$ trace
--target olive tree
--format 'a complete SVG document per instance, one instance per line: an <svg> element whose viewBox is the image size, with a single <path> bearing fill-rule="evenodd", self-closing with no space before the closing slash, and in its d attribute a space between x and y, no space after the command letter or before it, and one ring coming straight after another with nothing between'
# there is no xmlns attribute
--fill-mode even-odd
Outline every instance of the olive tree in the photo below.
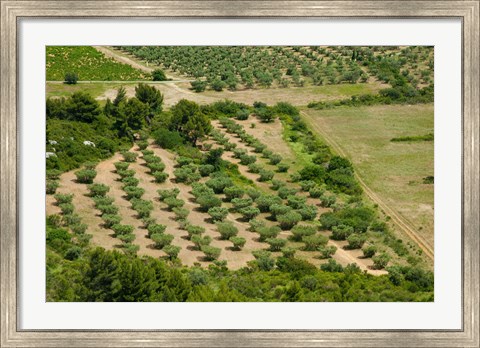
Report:
<svg viewBox="0 0 480 348"><path fill-rule="evenodd" d="M302 220L302 216L298 213L294 211L292 211L285 214L277 216L277 221L278 221L281 228L281 229L285 230L289 230Z"/></svg>
<svg viewBox="0 0 480 348"><path fill-rule="evenodd" d="M93 183L94 178L96 177L97 173L95 170L89 169L82 169L77 171L76 170L75 174L77 178L77 182L82 183L89 184Z"/></svg>
<svg viewBox="0 0 480 348"><path fill-rule="evenodd" d="M226 221L228 222L220 222L216 223L217 229L217 230L220 234L222 240L228 240L232 237L236 236L238 233L238 228L231 223L232 222Z"/></svg>
<svg viewBox="0 0 480 348"><path fill-rule="evenodd" d="M236 250L241 250L244 246L246 242L246 239L242 237L235 236L228 239L232 242L233 246L233 249Z"/></svg>
<svg viewBox="0 0 480 348"><path fill-rule="evenodd" d="M228 209L223 207L213 207L209 209L208 208L208 213L211 217L213 222L217 222L225 220L228 214Z"/></svg>

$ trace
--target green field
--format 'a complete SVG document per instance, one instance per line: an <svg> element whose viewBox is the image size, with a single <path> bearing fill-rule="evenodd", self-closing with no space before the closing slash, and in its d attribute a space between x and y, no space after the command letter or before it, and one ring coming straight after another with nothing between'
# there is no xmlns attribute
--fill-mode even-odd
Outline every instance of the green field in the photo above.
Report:
<svg viewBox="0 0 480 348"><path fill-rule="evenodd" d="M386 202L413 224L416 230L433 244L433 210L434 194L433 185L423 183L423 178L434 175L434 141L412 142L392 142L391 139L396 137L415 136L433 133L434 122L433 103L424 105L387 105L350 108L346 107L327 110L304 110L308 120L315 124L315 130L329 143L335 142L346 154L354 164L357 172L369 187L375 191Z"/></svg>
<svg viewBox="0 0 480 348"><path fill-rule="evenodd" d="M129 65L120 63L113 59L105 57L104 54L89 46L48 46L46 49L46 77L47 81L63 81L66 73L69 72L77 73L80 81L118 81L141 80L148 78L147 74L135 69Z"/></svg>

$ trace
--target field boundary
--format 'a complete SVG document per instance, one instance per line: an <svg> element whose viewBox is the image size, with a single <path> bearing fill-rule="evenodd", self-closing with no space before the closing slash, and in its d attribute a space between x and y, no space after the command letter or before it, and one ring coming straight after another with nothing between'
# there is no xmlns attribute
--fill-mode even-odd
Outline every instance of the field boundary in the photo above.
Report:
<svg viewBox="0 0 480 348"><path fill-rule="evenodd" d="M378 205L385 213L389 215L394 223L409 237L418 244L418 245L429 259L434 260L434 252L432 246L421 236L414 229L409 221L400 215L377 195L365 182L356 170L354 174L359 183L368 197ZM301 114L310 126L323 137L336 152L343 157L348 158L349 157L338 143L322 130L320 126L313 121L313 117L304 111L301 111Z"/></svg>

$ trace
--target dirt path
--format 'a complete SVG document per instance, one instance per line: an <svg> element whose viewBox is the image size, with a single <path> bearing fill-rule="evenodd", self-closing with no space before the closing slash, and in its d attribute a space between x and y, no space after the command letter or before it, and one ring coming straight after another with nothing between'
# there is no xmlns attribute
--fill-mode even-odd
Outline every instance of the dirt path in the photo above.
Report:
<svg viewBox="0 0 480 348"><path fill-rule="evenodd" d="M433 261L434 257L433 245L432 245L416 232L409 221L400 215L384 201L372 190L368 187L357 171L355 171L355 176L369 198L377 204L384 212L390 216L392 220L398 227L402 231L414 241L415 241L429 259ZM311 116L309 114L302 111L301 113L311 127L323 137L332 147L338 154L344 157L348 157L347 155L340 145L327 134L323 130L320 124Z"/></svg>

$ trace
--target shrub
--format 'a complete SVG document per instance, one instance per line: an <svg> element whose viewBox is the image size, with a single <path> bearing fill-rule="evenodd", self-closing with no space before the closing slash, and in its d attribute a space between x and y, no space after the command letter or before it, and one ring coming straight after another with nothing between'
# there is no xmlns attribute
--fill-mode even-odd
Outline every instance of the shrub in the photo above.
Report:
<svg viewBox="0 0 480 348"><path fill-rule="evenodd" d="M261 196L261 192L253 188L247 188L246 190L246 194L253 200L255 201L257 198Z"/></svg>
<svg viewBox="0 0 480 348"><path fill-rule="evenodd" d="M291 195L287 197L287 205L293 208L294 209L298 209L302 208L305 204L306 200L306 197L302 196L299 196Z"/></svg>
<svg viewBox="0 0 480 348"><path fill-rule="evenodd" d="M281 229L277 226L273 226L269 227L262 227L258 228L259 237L259 241L263 242L270 238L276 238L279 234L281 231Z"/></svg>
<svg viewBox="0 0 480 348"><path fill-rule="evenodd" d="M228 214L228 209L223 207L216 207L218 206L208 209L208 213L211 217L213 221L214 222L223 221L226 217Z"/></svg>
<svg viewBox="0 0 480 348"><path fill-rule="evenodd" d="M144 151L142 151L143 155L142 159L146 162L147 166L150 164L158 163L162 163L162 162L161 158L157 156L153 153L149 153L146 151L149 151L148 150ZM147 152L147 153L148 154L143 153L145 152Z"/></svg>
<svg viewBox="0 0 480 348"><path fill-rule="evenodd" d="M316 186L316 185L315 181L310 180L307 180L299 182L299 184L301 187L302 191L308 192L313 188Z"/></svg>
<svg viewBox="0 0 480 348"><path fill-rule="evenodd" d="M207 245L202 245L201 248L202 252L205 254L205 258L208 260L212 261L218 259L220 255L222 249Z"/></svg>
<svg viewBox="0 0 480 348"><path fill-rule="evenodd" d="M204 212L208 212L210 208L216 207L220 207L222 203L221 199L215 196L210 194L211 195L204 195L197 198L196 201L200 206L200 210Z"/></svg>
<svg viewBox="0 0 480 348"><path fill-rule="evenodd" d="M60 227L62 224L62 216L58 214L50 214L52 215L47 215L47 225L50 225L54 227Z"/></svg>
<svg viewBox="0 0 480 348"><path fill-rule="evenodd" d="M256 156L250 156L245 154L240 156L240 164L244 165L248 165L256 162Z"/></svg>
<svg viewBox="0 0 480 348"><path fill-rule="evenodd" d="M88 161L83 164L83 165L85 169L94 170L98 164L98 162L90 161Z"/></svg>
<svg viewBox="0 0 480 348"><path fill-rule="evenodd" d="M98 205L97 208L99 210L102 212L102 217L104 214L113 215L117 214L119 209L118 207L111 204L107 204L105 205Z"/></svg>
<svg viewBox="0 0 480 348"><path fill-rule="evenodd" d="M148 228L151 224L155 224L156 223L156 219L153 217L149 217L151 216L142 218L143 226L144 228Z"/></svg>
<svg viewBox="0 0 480 348"><path fill-rule="evenodd" d="M204 232L205 234L205 228L201 226L194 225L190 225L186 227L186 230L188 234L188 239L190 239L191 240L193 236L198 235L196 236L201 236Z"/></svg>
<svg viewBox="0 0 480 348"><path fill-rule="evenodd" d="M62 171L55 169L51 169L46 171L46 178L49 180L57 180L59 179L61 174L62 174Z"/></svg>
<svg viewBox="0 0 480 348"><path fill-rule="evenodd" d="M290 167L288 164L284 163L280 163L278 164L277 165L277 172L282 173L283 173L287 172Z"/></svg>
<svg viewBox="0 0 480 348"><path fill-rule="evenodd" d="M153 173L154 178L156 183L163 183L167 180L168 176L168 174L163 172L157 171Z"/></svg>
<svg viewBox="0 0 480 348"><path fill-rule="evenodd" d="M155 248L159 249L163 249L165 246L170 245L174 238L174 236L170 234L160 233L162 234L155 233L150 235L150 237L155 244Z"/></svg>
<svg viewBox="0 0 480 348"><path fill-rule="evenodd" d="M233 185L233 183L231 179L227 177L223 176L214 178L208 180L205 184L212 189L217 194L223 193L226 187L234 186Z"/></svg>
<svg viewBox="0 0 480 348"><path fill-rule="evenodd" d="M325 189L319 186L315 186L309 190L309 194L311 198L318 198L320 197L324 194L325 190Z"/></svg>
<svg viewBox="0 0 480 348"><path fill-rule="evenodd" d="M57 205L59 205L65 203L72 203L73 197L75 195L71 194L55 194L54 197L56 200Z"/></svg>
<svg viewBox="0 0 480 348"><path fill-rule="evenodd" d="M164 201L165 199L170 197L175 198L176 198L180 191L178 188L173 188L175 189L163 189L157 190L157 192L159 195L159 197L160 201Z"/></svg>
<svg viewBox="0 0 480 348"><path fill-rule="evenodd" d="M238 212L243 208L252 206L253 202L253 200L252 199L248 197L249 198L236 198L232 199L233 210L237 212Z"/></svg>
<svg viewBox="0 0 480 348"><path fill-rule="evenodd" d="M271 216L275 221L277 217L279 215L285 214L291 211L293 209L283 204L274 203L276 204L272 204L269 209L270 210Z"/></svg>
<svg viewBox="0 0 480 348"><path fill-rule="evenodd" d="M266 145L259 142L255 142L257 143L253 144L254 152L257 153L262 153L267 147Z"/></svg>
<svg viewBox="0 0 480 348"><path fill-rule="evenodd" d="M173 149L183 144L184 143L184 139L179 132L175 131L171 131L165 128L159 128L152 134L156 144L165 149Z"/></svg>
<svg viewBox="0 0 480 348"><path fill-rule="evenodd" d="M75 213L73 213L69 214L63 215L63 223L67 226L71 226L76 225L81 223L81 219L79 215Z"/></svg>
<svg viewBox="0 0 480 348"><path fill-rule="evenodd" d="M118 173L118 171L122 171L127 170L130 164L131 163L125 162L115 162L114 165L117 171Z"/></svg>
<svg viewBox="0 0 480 348"><path fill-rule="evenodd" d="M55 194L56 191L59 186L59 181L55 180L47 180L46 183L46 194Z"/></svg>
<svg viewBox="0 0 480 348"><path fill-rule="evenodd" d="M88 188L90 191L90 195L94 197L95 196L104 196L109 192L110 188L109 186L103 184L95 183L90 185L89 184Z"/></svg>
<svg viewBox="0 0 480 348"><path fill-rule="evenodd" d="M267 251L263 250L256 250L258 251L253 251L252 253L256 259L255 262L258 268L263 271L268 271L272 270L275 266L275 260L271 257L271 253Z"/></svg>
<svg viewBox="0 0 480 348"><path fill-rule="evenodd" d="M260 214L260 210L258 208L251 206L247 207L245 207L240 209L239 212L243 217L244 219L248 221L251 220Z"/></svg>
<svg viewBox="0 0 480 348"><path fill-rule="evenodd" d="M70 227L75 234L84 234L86 231L88 227L88 225L84 224L77 224L70 226Z"/></svg>
<svg viewBox="0 0 480 348"><path fill-rule="evenodd" d="M166 225L154 223L152 223L148 225L147 229L148 233L148 237L150 237L154 234L162 234L164 233L166 229Z"/></svg>
<svg viewBox="0 0 480 348"><path fill-rule="evenodd" d="M208 176L209 175L215 171L215 167L213 165L209 164L203 164L198 167L198 170L201 176L204 177Z"/></svg>
<svg viewBox="0 0 480 348"><path fill-rule="evenodd" d="M236 237L231 237L229 240L231 241L233 245L233 249L236 250L241 250L244 246L246 242L246 239L242 237L234 236Z"/></svg>
<svg viewBox="0 0 480 348"><path fill-rule="evenodd" d="M237 186L229 186L231 187L227 187L224 189L225 199L227 201L231 201L231 200L236 198L240 198L244 195L245 191L241 188Z"/></svg>
<svg viewBox="0 0 480 348"><path fill-rule="evenodd" d="M280 251L286 245L287 241L287 240L279 238L270 238L266 239L266 241L270 246L270 251Z"/></svg>
<svg viewBox="0 0 480 348"><path fill-rule="evenodd" d="M333 226L332 229L332 234L331 239L336 240L346 240L354 231L352 227L350 226L343 225L339 225L337 226Z"/></svg>
<svg viewBox="0 0 480 348"><path fill-rule="evenodd" d="M145 158L145 156L149 156L154 155L154 151L147 149L143 150L141 152L143 156L144 160ZM157 158L159 157L155 156L153 157L157 157Z"/></svg>
<svg viewBox="0 0 480 348"><path fill-rule="evenodd" d="M297 225L293 227L291 231L292 233L291 239L298 242L303 240L304 236L305 237L311 236L315 234L317 230L315 226L303 225Z"/></svg>
<svg viewBox="0 0 480 348"><path fill-rule="evenodd" d="M119 239L123 242L127 244L128 244L134 241L136 238L135 234L131 233L129 234L123 234L118 236L118 240Z"/></svg>
<svg viewBox="0 0 480 348"><path fill-rule="evenodd" d="M300 179L304 181L309 180L316 181L316 182L324 180L326 176L326 171L324 167L320 165L311 164L307 164L303 169L299 171Z"/></svg>
<svg viewBox="0 0 480 348"><path fill-rule="evenodd" d="M73 246L67 250L65 254L65 259L72 261L77 259L81 256L82 250L82 248L78 246Z"/></svg>
<svg viewBox="0 0 480 348"><path fill-rule="evenodd" d="M216 222L218 232L220 233L221 237L221 239L226 240L230 239L232 237L236 236L238 233L238 228L231 223L232 222L218 222L217 224Z"/></svg>
<svg viewBox="0 0 480 348"><path fill-rule="evenodd" d="M153 175L158 172L163 172L165 168L165 164L161 162L151 162L153 163L148 163L147 166L150 170L150 173Z"/></svg>
<svg viewBox="0 0 480 348"><path fill-rule="evenodd" d="M327 263L321 265L320 267L322 271L331 272L343 272L343 267L333 259L329 259Z"/></svg>
<svg viewBox="0 0 480 348"><path fill-rule="evenodd" d="M235 117L238 120L247 120L249 116L249 110L247 109L241 109L236 112Z"/></svg>
<svg viewBox="0 0 480 348"><path fill-rule="evenodd" d="M99 206L108 205L112 205L114 201L114 198L106 196L102 197L94 197L92 198L95 204L95 207L98 208Z"/></svg>
<svg viewBox="0 0 480 348"><path fill-rule="evenodd" d="M366 241L366 236L355 233L351 233L347 238L348 244L348 248L351 249L360 249Z"/></svg>
<svg viewBox="0 0 480 348"><path fill-rule="evenodd" d="M290 196L294 196L298 191L297 189L293 188L285 187L281 187L278 191L278 196L283 199L287 199Z"/></svg>
<svg viewBox="0 0 480 348"><path fill-rule="evenodd" d="M140 248L140 246L138 245L134 245L129 243L125 243L127 244L124 244L122 250L123 248L124 253L127 255L135 256Z"/></svg>
<svg viewBox="0 0 480 348"><path fill-rule="evenodd" d="M193 80L195 81L191 81L190 83L193 90L198 93L205 91L206 87L207 87L207 83L206 81L198 80Z"/></svg>
<svg viewBox="0 0 480 348"><path fill-rule="evenodd" d="M193 188L191 192L192 194L195 198L199 198L200 196L211 195L209 196L214 196L214 191L210 188L205 185L206 184L197 183L193 183L192 185L192 189Z"/></svg>
<svg viewBox="0 0 480 348"><path fill-rule="evenodd" d="M163 202L167 205L169 210L172 211L174 207L175 208L182 207L185 203L185 201L183 200L172 197L165 198Z"/></svg>
<svg viewBox="0 0 480 348"><path fill-rule="evenodd" d="M320 198L322 207L330 207L334 205L336 201L336 197L335 195L331 195L323 194Z"/></svg>
<svg viewBox="0 0 480 348"><path fill-rule="evenodd" d="M70 203L61 203L63 204L59 204L59 206L62 212L62 214L67 215L73 213L74 209L74 205Z"/></svg>
<svg viewBox="0 0 480 348"><path fill-rule="evenodd" d="M373 257L376 253L377 249L374 245L369 245L367 246L366 246L362 249L364 257L369 258Z"/></svg>
<svg viewBox="0 0 480 348"><path fill-rule="evenodd" d="M142 201L132 205L133 209L137 211L138 217L141 219L150 217L151 211L153 210L153 206L152 202L148 201L143 201L142 199Z"/></svg>
<svg viewBox="0 0 480 348"><path fill-rule="evenodd" d="M274 172L269 170L268 170L263 169L259 171L260 176L258 179L258 181L263 182L267 181L272 180L274 176Z"/></svg>
<svg viewBox="0 0 480 348"><path fill-rule="evenodd" d="M282 159L282 156L278 154L273 154L269 156L269 163L272 165L276 165L280 163Z"/></svg>
<svg viewBox="0 0 480 348"><path fill-rule="evenodd" d="M371 230L375 232L380 232L384 233L388 231L388 226L385 222L376 220L378 221L371 222L370 229Z"/></svg>
<svg viewBox="0 0 480 348"><path fill-rule="evenodd" d="M264 212L269 212L270 206L271 206L276 203L281 205L282 201L281 198L277 196L269 195L260 195L255 201L255 203L261 212L266 213Z"/></svg>
<svg viewBox="0 0 480 348"><path fill-rule="evenodd" d="M387 253L383 253L373 257L372 260L374 264L374 268L377 269L382 269L386 267L391 258Z"/></svg>
<svg viewBox="0 0 480 348"><path fill-rule="evenodd" d="M128 169L126 170L117 170L117 174L121 177L122 181L125 178L130 177L134 177L135 173L135 170Z"/></svg>
<svg viewBox="0 0 480 348"><path fill-rule="evenodd" d="M302 221L311 221L315 219L317 215L318 211L317 212L317 207L313 205L305 205L301 207L296 211L302 216Z"/></svg>
<svg viewBox="0 0 480 348"><path fill-rule="evenodd" d="M125 152L122 153L122 155L124 159L124 161L130 163L135 162L138 155L137 153L125 151Z"/></svg>
<svg viewBox="0 0 480 348"><path fill-rule="evenodd" d="M95 170L87 169L83 169L75 172L75 174L77 178L77 182L82 183L89 184L93 183L94 178L96 177L97 173Z"/></svg>
<svg viewBox="0 0 480 348"><path fill-rule="evenodd" d="M248 172L256 174L258 173L262 170L262 166L260 164L256 163L250 163L252 164L248 165Z"/></svg>
<svg viewBox="0 0 480 348"><path fill-rule="evenodd" d="M139 182L139 179L136 178L131 176L129 176L122 179L123 187L123 189L128 186L134 186L132 187L138 186Z"/></svg>
<svg viewBox="0 0 480 348"><path fill-rule="evenodd" d="M134 186L127 186L125 187L124 188L124 192L125 192L127 196L126 195L127 200L130 200L134 198L141 198L145 192L146 191L142 188L141 188Z"/></svg>
<svg viewBox="0 0 480 348"><path fill-rule="evenodd" d="M176 220L183 220L187 218L190 212L190 210L185 208L177 207L176 207L171 210L175 213L176 217Z"/></svg>
<svg viewBox="0 0 480 348"><path fill-rule="evenodd" d="M166 246L162 248L162 252L163 250L167 255L170 260L177 258L180 251L181 251L181 247L177 246L170 245L166 245Z"/></svg>
<svg viewBox="0 0 480 348"><path fill-rule="evenodd" d="M104 222L104 226L107 228L111 228L113 225L118 224L121 222L121 218L119 215L109 214L104 214L103 216L102 214L102 219Z"/></svg>
<svg viewBox="0 0 480 348"><path fill-rule="evenodd" d="M176 158L177 163L177 167L182 167L191 164L193 164L194 160L192 158L183 156L178 156L180 157Z"/></svg>
<svg viewBox="0 0 480 348"><path fill-rule="evenodd" d="M200 180L201 176L196 170L189 166L184 166L184 167L174 170L175 180L176 182L190 184L199 180Z"/></svg>
<svg viewBox="0 0 480 348"><path fill-rule="evenodd" d="M116 224L112 226L112 230L114 231L116 236L121 235L127 234L131 234L134 230L134 226L130 225L129 225Z"/></svg>
<svg viewBox="0 0 480 348"><path fill-rule="evenodd" d="M258 232L259 229L263 227L265 227L265 223L263 220L253 219L249 221L249 225L250 225L248 230L252 232Z"/></svg>
<svg viewBox="0 0 480 348"><path fill-rule="evenodd" d="M77 84L78 78L78 74L74 72L66 72L64 78L64 83L67 84Z"/></svg>
<svg viewBox="0 0 480 348"><path fill-rule="evenodd" d="M301 239L305 244L304 250L309 251L314 251L318 249L318 248L326 245L328 241L328 237L320 235L311 235L309 236L305 236Z"/></svg>
<svg viewBox="0 0 480 348"><path fill-rule="evenodd" d="M283 181L274 179L273 181L272 179L272 185L270 187L271 189L276 191L280 189L281 188L285 187L286 183Z"/></svg>
<svg viewBox="0 0 480 348"><path fill-rule="evenodd" d="M298 213L294 211L292 211L285 214L277 216L277 220L279 223L280 227L284 230L288 230L290 229L302 220L302 216Z"/></svg>
<svg viewBox="0 0 480 348"><path fill-rule="evenodd" d="M281 251L283 255L283 257L288 258L293 258L296 252L296 249L292 247L285 247L281 249Z"/></svg>
<svg viewBox="0 0 480 348"><path fill-rule="evenodd" d="M319 253L320 251L321 257L322 259L326 259L330 258L336 253L337 249L337 247L332 245L328 246L322 246L318 248Z"/></svg>
<svg viewBox="0 0 480 348"><path fill-rule="evenodd" d="M191 236L191 240L194 244L197 250L201 250L201 247L210 245L212 238L209 236L203 236L203 237L199 234L195 234Z"/></svg>

